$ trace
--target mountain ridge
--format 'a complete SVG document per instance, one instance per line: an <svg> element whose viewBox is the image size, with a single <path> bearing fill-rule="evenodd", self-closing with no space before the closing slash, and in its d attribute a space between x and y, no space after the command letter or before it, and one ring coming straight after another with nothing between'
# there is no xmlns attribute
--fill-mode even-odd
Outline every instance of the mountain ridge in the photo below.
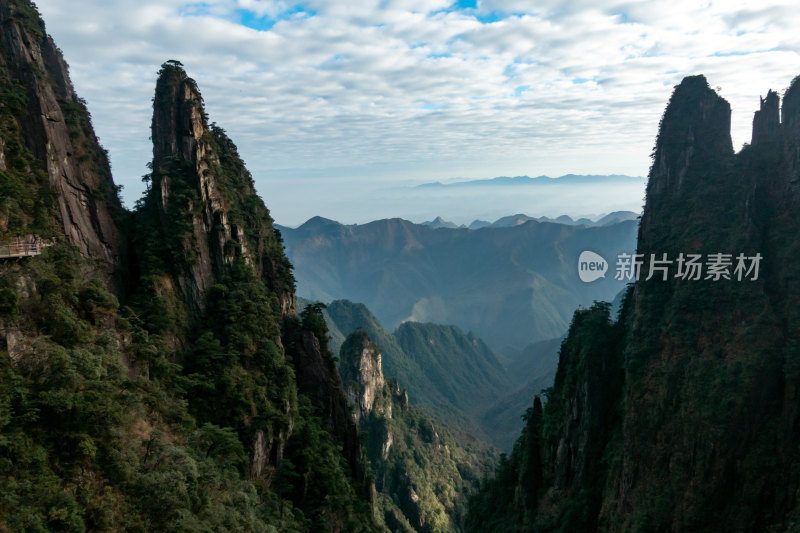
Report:
<svg viewBox="0 0 800 533"><path fill-rule="evenodd" d="M583 284L577 277L577 256L584 250L594 250L610 260L621 252L632 253L638 220L633 219L601 227L587 227L535 221L504 228L482 228L477 230L432 228L397 219L381 220L362 225L343 225L315 217L297 229L279 227L298 282L298 294L309 299L329 302L338 299L361 301L391 330L405 320L456 325L466 331L472 330L496 350L503 351L506 346L524 347L531 342L558 337L566 331L572 310L579 305L590 305L593 300L612 300L625 283L609 277L593 284Z"/></svg>
<svg viewBox="0 0 800 533"><path fill-rule="evenodd" d="M345 336L361 331L368 334L383 355L382 361L386 376L397 379L407 387L409 396L416 405L463 433L467 432L503 450L509 449L519 428L519 415L524 412L531 397L551 385L555 375L557 346L552 346L553 341L527 347L509 361L504 361L471 332L465 333L455 326L408 322L402 324L393 332L387 331L365 305L344 300L338 300L330 303L324 311L331 332L335 332L336 338L331 340L332 349L336 350L342 345Z"/></svg>
<svg viewBox="0 0 800 533"><path fill-rule="evenodd" d="M575 183L620 182L626 182L630 180L644 180L642 176L630 176L617 174L599 175L588 174L584 175L572 174L568 174L556 177L543 175L532 177L525 175L513 177L502 176L493 178L462 181L448 183L436 182L420 184L415 188L454 188L500 186L518 186L563 184L568 182Z"/></svg>
<svg viewBox="0 0 800 533"><path fill-rule="evenodd" d="M0 191L0 236L32 235L47 242L38 255L0 261L0 490L0 531L88 530L169 531L213 530L282 531L384 531L375 518L375 502L369 468L327 339L324 318L313 304L295 316L294 281L279 235L233 143L219 126L208 123L199 89L177 61L166 61L159 72L153 104L153 161L146 194L131 212L122 209L105 152L97 142L85 104L73 93L65 63L33 4L26 0L0 0Z"/></svg>
<svg viewBox="0 0 800 533"><path fill-rule="evenodd" d="M798 336L800 320L796 262L800 249L792 236L798 231L800 118L800 77L795 77L785 94L779 122L777 94L771 90L754 117L752 143L735 154L730 137L731 105L710 88L704 76L688 76L675 88L659 126L638 241L645 272L665 255L726 253L763 260L762 269L745 277L684 279L672 264L667 278L641 278L628 290L616 323L608 303L577 311L560 352L557 375L545 406L536 401L510 459L499 465L498 475L472 503L469 531L545 530L594 531L794 531L800 515L798 465Z"/></svg>

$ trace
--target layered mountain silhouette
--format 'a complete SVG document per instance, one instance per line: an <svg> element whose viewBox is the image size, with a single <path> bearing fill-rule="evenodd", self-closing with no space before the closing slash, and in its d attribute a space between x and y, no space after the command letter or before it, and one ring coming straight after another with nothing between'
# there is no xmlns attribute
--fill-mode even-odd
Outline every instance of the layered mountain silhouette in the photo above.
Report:
<svg viewBox="0 0 800 533"><path fill-rule="evenodd" d="M479 338L471 332L466 333L454 326L427 323L405 322L392 332L386 330L365 305L345 300L330 302L324 312L331 337L331 349L337 351L348 335L361 331L369 335L382 354L382 363L385 375L396 379L405 387L412 402L451 426L461 438L470 441L477 437L504 450L509 450L520 427L519 418L533 395L552 385L557 362L556 354L560 340L534 344L515 354L511 361L502 360Z"/></svg>
<svg viewBox="0 0 800 533"><path fill-rule="evenodd" d="M449 183L435 182L418 185L417 188L429 189L434 188L446 188L459 189L475 187L482 187L545 186L575 184L601 184L630 183L637 180L642 182L644 178L622 175L584 175L568 174L555 178L543 175L534 177L526 176L520 176L512 177L504 176L487 179L457 181Z"/></svg>
<svg viewBox="0 0 800 533"><path fill-rule="evenodd" d="M637 226L636 218L597 227L528 220L522 223L510 222L474 230L419 225L400 219L381 220L361 225L346 225L316 216L296 229L280 227L288 257L293 264L300 297L329 302L338 298L362 302L391 330L406 320L456 325L466 331L472 331L495 349L504 352L509 347L520 349L533 342L555 338L566 332L573 309L581 305L588 306L595 300L611 300L624 286L624 281L615 280L613 273L593 283L582 283L577 275L578 255L585 250L592 250L606 258L612 270L618 253L633 251Z"/></svg>
<svg viewBox="0 0 800 533"><path fill-rule="evenodd" d="M469 226L463 225L458 225L453 222L445 220L440 216L431 221L422 222L421 225L434 228L467 229L479 229L485 227L509 227L519 225L532 220L543 222L551 222L572 225L599 226L603 226L625 221L630 220L638 219L639 215L630 211L616 211L599 217L595 220L584 217L574 219L568 215L564 215L554 218L544 216L538 217L532 217L522 214L518 214L500 218L492 223L486 221L475 219Z"/></svg>

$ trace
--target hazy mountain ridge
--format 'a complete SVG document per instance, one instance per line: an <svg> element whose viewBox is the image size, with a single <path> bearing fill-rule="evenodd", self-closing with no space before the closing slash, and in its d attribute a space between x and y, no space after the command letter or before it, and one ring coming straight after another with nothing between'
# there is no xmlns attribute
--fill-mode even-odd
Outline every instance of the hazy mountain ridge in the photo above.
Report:
<svg viewBox="0 0 800 533"><path fill-rule="evenodd" d="M500 218L491 223L487 221L475 220L468 225L463 224L457 225L456 223L445 220L440 216L431 221L422 222L420 225L436 228L463 229L475 230L485 227L509 227L519 225L532 220L540 222L550 222L570 225L603 226L630 220L638 219L639 215L631 211L617 211L596 218L596 220L584 217L574 219L568 215L564 215L554 218L543 216L537 217L533 217L523 214L518 214Z"/></svg>
<svg viewBox="0 0 800 533"><path fill-rule="evenodd" d="M426 227L400 219L381 220L361 225L344 225L316 216L296 229L281 227L287 255L294 265L299 295L313 300L328 301L344 298L365 303L387 327L394 328L405 320L457 325L464 330L471 330L497 350L512 345L520 349L532 342L558 337L566 331L572 311L579 305L590 305L593 300L611 300L625 285L611 276L590 284L582 283L577 276L577 258L582 250L593 250L606 257L612 268L617 253L635 250L636 219L600 227L587 227L534 221L503 228L483 228L474 230Z"/></svg>
<svg viewBox="0 0 800 533"><path fill-rule="evenodd" d="M567 174L555 178L544 175L532 177L526 175L513 177L504 176L486 179L459 181L449 183L435 182L418 185L417 188L459 188L482 187L529 186L545 186L550 185L614 183L625 182L632 180L645 180L642 176L610 175L585 175Z"/></svg>
<svg viewBox="0 0 800 533"><path fill-rule="evenodd" d="M526 347L507 366L474 334L464 332L453 326L408 322L402 324L393 332L387 331L365 305L338 299L327 306L324 312L331 332L336 332L330 346L335 350L344 340L344 336L360 330L368 333L383 354L382 361L386 376L395 378L408 389L409 396L416 405L463 433L468 432L504 450L509 449L520 427L519 417L524 413L533 395L552 385L557 362L558 339Z"/></svg>

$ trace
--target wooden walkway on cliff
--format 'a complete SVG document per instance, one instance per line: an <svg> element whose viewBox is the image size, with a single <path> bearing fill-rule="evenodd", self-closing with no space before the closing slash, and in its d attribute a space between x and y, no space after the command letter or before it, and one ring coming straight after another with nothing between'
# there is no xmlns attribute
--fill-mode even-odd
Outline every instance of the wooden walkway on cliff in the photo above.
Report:
<svg viewBox="0 0 800 533"><path fill-rule="evenodd" d="M32 235L16 238L10 243L4 244L0 243L0 259L25 257L39 255L45 247L49 246L52 243L44 241L36 236Z"/></svg>

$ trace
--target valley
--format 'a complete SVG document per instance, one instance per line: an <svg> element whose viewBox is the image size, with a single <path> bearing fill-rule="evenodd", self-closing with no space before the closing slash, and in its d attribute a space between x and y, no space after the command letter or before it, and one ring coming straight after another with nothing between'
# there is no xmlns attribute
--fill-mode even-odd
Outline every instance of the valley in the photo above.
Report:
<svg viewBox="0 0 800 533"><path fill-rule="evenodd" d="M800 287L797 274L800 186L800 75L781 93L768 90L753 118L749 143L734 151L731 105L703 75L686 75L673 87L657 132L648 178L617 174L516 175L396 182L390 202L403 199L411 222L377 202L345 222L379 211L372 222L344 223L316 215L296 227L279 224L242 155L252 136L228 134L257 116L242 110L229 126L221 106L249 101L240 84L206 104L198 79L220 65L162 60L147 83L148 159L142 194L127 206L111 155L99 141L89 103L78 95L65 58L31 0L0 0L0 250L0 395L0 531L241 531L271 533L469 533L623 531L797 531L800 518ZM298 84L293 99L308 90L331 117L349 108L348 123L383 101L336 108L358 85L355 78L344 84ZM297 6L274 21L266 11L238 36L277 38L285 28L319 16L314 9ZM502 13L460 3L417 19L506 27ZM324 193L331 181L278 208L283 214L325 204L352 215ZM179 8L181 20L197 25L246 23L213 18L224 6L192 5ZM462 132L448 107L425 101L412 111ZM275 120L288 139L319 134L303 117ZM636 280L613 274L622 255L642 263ZM761 260L760 269L735 276L735 254ZM314 66L317 76L327 75L352 59L346 54ZM450 65L461 59L415 44L413 52ZM609 82L579 76L570 80L572 91L594 90ZM251 63L225 60L240 81L258 75ZM686 258L705 261L705 276L685 276ZM531 87L520 85L505 93L497 113ZM451 96L452 102L479 110L483 97ZM374 142L344 127L328 137ZM376 144L402 164L400 145ZM324 159L311 143L297 160ZM580 276L579 256L593 266L590 281ZM528 25L537 15L507 15L509 20ZM630 204L645 189L643 212ZM577 100L552 99L575 112ZM402 105L380 116L392 123ZM297 151L289 142L264 149ZM461 32L447 46L465 46ZM539 136L544 152L558 147ZM97 79L91 90L117 81Z"/></svg>

